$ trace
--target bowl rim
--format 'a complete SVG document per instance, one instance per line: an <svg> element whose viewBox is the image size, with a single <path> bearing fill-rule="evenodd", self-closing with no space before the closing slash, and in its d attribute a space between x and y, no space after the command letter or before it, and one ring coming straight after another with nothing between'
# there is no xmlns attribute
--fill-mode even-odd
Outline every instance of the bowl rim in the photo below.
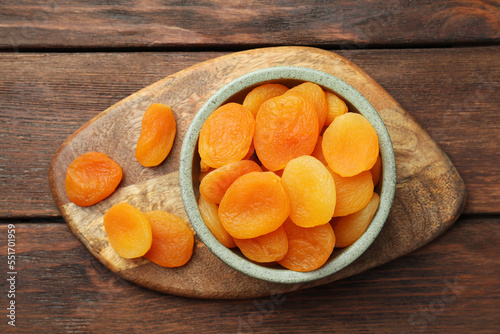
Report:
<svg viewBox="0 0 500 334"><path fill-rule="evenodd" d="M385 125L376 110L370 103L358 90L339 78L323 71L305 67L295 66L275 66L252 71L236 78L222 87L207 100L195 115L184 137L180 153L179 176L181 195L190 222L201 240L215 256L234 269L254 278L275 283L304 283L320 279L331 275L346 267L353 262L366 251L376 238L387 220L394 197L396 182L396 166L394 152L391 140ZM298 272L283 268L270 268L255 263L235 253L220 243L211 232L204 222L198 209L198 205L193 187L193 162L195 150L201 128L204 122L213 111L237 93L243 90L256 85L278 80L288 80L309 81L317 84L339 95L355 107L373 126L379 139L379 145L383 168L381 180L380 203L376 213L367 229L355 243L343 249L333 259L329 259L323 266L315 270L307 272Z"/></svg>

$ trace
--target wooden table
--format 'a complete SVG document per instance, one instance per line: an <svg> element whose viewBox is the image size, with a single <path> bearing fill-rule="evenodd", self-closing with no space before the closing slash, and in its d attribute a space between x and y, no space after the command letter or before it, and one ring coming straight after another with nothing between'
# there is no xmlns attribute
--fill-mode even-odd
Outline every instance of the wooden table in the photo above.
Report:
<svg viewBox="0 0 500 334"><path fill-rule="evenodd" d="M354 1L246 2L205 1L201 2L115 1L22 1L6 0L0 3L0 248L1 332L46 333L129 333L162 332L183 333L290 332L500 333L500 109L500 3L496 1L369 1L363 4ZM65 224L53 200L48 183L48 169L52 158L62 142L88 120L118 101L159 79L202 61L240 50L276 45L306 45L333 51L354 62L383 86L407 110L450 157L467 185L468 200L463 214L449 230L429 244L408 255L368 271L337 282L287 294L244 300L199 300L157 293L127 282L109 271L84 248ZM9 230L15 230L15 284L10 280L8 261ZM11 300L15 300L15 329L7 324Z"/></svg>

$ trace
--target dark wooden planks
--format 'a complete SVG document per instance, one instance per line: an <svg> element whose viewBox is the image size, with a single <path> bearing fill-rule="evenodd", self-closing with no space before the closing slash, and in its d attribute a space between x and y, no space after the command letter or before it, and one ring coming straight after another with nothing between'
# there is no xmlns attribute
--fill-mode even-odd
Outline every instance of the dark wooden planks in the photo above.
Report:
<svg viewBox="0 0 500 334"><path fill-rule="evenodd" d="M498 0L478 1L471 0L455 1L436 1L378 0L366 1L361 5L356 1L335 1L307 0L298 2L282 1L236 1L206 0L193 3L189 1L175 1L163 2L151 0L135 1L122 0L110 1L66 1L52 0L47 2L7 0L0 3L0 48L14 50L33 48L62 48L191 47L221 47L242 48L250 46L277 45L293 45L334 46L342 48L395 45L399 46L498 43L500 39L500 8Z"/></svg>
<svg viewBox="0 0 500 334"><path fill-rule="evenodd" d="M84 333L118 332L137 333L148 332L191 333L197 331L205 333L236 332L292 333L299 332L348 332L441 333L445 332L468 333L494 333L500 326L498 317L500 292L500 261L496 255L500 250L498 241L500 222L499 218L461 218L451 229L434 241L409 255L351 278L306 290L283 294L277 293L271 297L228 302L226 301L191 299L161 294L138 287L121 279L102 266L74 237L64 223L16 223L17 299L18 315L14 332L31 333L50 333L61 332ZM0 262L6 263L7 223L0 224ZM0 281L1 291L7 291L6 280ZM6 295L2 295L2 304L7 301Z"/></svg>
<svg viewBox="0 0 500 334"><path fill-rule="evenodd" d="M187 217L180 197L178 175L181 140L176 141L168 157L159 168L145 169L131 157L131 148L135 147L141 118L148 105L154 101L171 104L177 123L177 138L183 138L195 112L211 94L230 80L265 66L292 65L308 66L328 72L348 82L365 95L380 114L394 143L394 152L398 171L396 189L391 214L376 242L360 259L338 274L318 282L296 286L302 288L325 283L363 271L409 253L435 238L451 226L462 212L465 202L465 185L452 163L437 145L392 97L353 63L335 53L311 47L275 47L237 52L191 67L146 88L106 110L105 114L89 123L61 146L50 167L50 185L57 204L65 220L79 240L108 268L122 277L147 288L152 287L157 291L190 297L209 298L251 298L266 295L277 289L286 290L284 287L249 279L240 273L232 271L197 242L194 258L185 267L167 273L151 263L139 261L122 261L110 248L99 221L102 213L114 203L126 201L145 211L149 208L162 208L181 217ZM124 178L116 192L109 200L90 208L80 208L69 202L64 187L64 177L69 164L76 156L90 150L97 150L108 154L123 168Z"/></svg>
<svg viewBox="0 0 500 334"><path fill-rule="evenodd" d="M31 54L0 54L0 153L0 217L58 216L59 212L53 201L48 182L48 166L57 149L66 138L94 116L125 97L162 78L201 61L217 57L223 53L133 53L53 54L35 53ZM338 53L357 64L383 86L422 126L443 148L464 178L469 196L465 213L500 213L500 149L498 139L500 135L500 47L479 48L394 50L345 50Z"/></svg>

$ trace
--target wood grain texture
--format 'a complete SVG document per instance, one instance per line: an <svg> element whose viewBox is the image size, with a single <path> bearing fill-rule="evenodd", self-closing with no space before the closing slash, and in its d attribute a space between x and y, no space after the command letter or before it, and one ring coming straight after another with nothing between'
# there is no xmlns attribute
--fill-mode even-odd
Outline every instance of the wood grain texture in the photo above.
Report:
<svg viewBox="0 0 500 334"><path fill-rule="evenodd" d="M18 286L16 300L19 310L16 328L9 329L6 324L0 324L1 332L6 333L141 333L147 332L186 333L320 333L497 333L499 327L500 269L499 251L500 222L498 218L460 218L446 233L427 245L399 259L352 277L317 287L270 297L232 301L191 299L158 293L127 282L112 273L93 257L72 234L67 226L61 223L16 223ZM6 263L7 224L0 224L0 263ZM0 290L7 291L6 280L1 279ZM1 294L0 300L4 306L7 301L6 294Z"/></svg>
<svg viewBox="0 0 500 334"><path fill-rule="evenodd" d="M449 45L463 43L498 43L500 39L500 8L498 0L476 1L472 0L448 1L370 0L360 5L358 1L338 1L304 0L299 2L281 1L231 1L211 0L197 1L195 5L188 1L165 1L145 0L135 2L126 0L104 1L63 1L53 0L48 2L5 0L0 3L0 48L14 50L29 48L68 48L181 47L228 47L237 48L253 46L286 45L310 45L327 47L358 48L393 45Z"/></svg>
<svg viewBox="0 0 500 334"><path fill-rule="evenodd" d="M126 279L148 288L163 292L202 298L245 298L272 294L274 290L289 291L326 283L366 270L406 254L430 241L449 228L461 213L465 202L465 190L463 181L451 162L438 146L383 88L354 64L334 53L318 49L299 47L277 47L251 50L227 55L201 63L174 74L124 99L97 116L64 142L56 154L50 168L50 184L56 202L64 218L76 236L94 255L110 269ZM128 202L143 211L163 209L189 221L180 196L178 177L179 156L183 137L197 110L220 88L235 78L258 69L280 65L305 66L327 72L347 82L363 94L378 112L385 124L393 142L397 168L397 182L395 199L387 222L374 244L355 262L339 272L314 282L294 285L274 284L254 279L235 271L219 260L196 238L194 256L187 265L173 270L160 267L143 258L130 260L119 257L109 245L103 226L102 216L115 203ZM92 207L82 208L70 202L64 188L65 173L70 163L78 156L89 151L99 151L107 154L124 169L124 177L118 190L110 197ZM144 168L133 157L144 111L151 103L164 103L171 106L177 121L176 140L168 158L157 168Z"/></svg>
<svg viewBox="0 0 500 334"><path fill-rule="evenodd" d="M103 110L145 86L192 65L225 54L208 52L192 53L160 53L24 54L0 54L0 125L0 217L55 217L60 215L51 195L47 178L50 161L60 144L81 126ZM422 126L449 156L465 181L469 194L465 213L500 213L500 144L498 140L500 133L500 47L480 48L389 50L345 50L336 52L354 62L385 88Z"/></svg>

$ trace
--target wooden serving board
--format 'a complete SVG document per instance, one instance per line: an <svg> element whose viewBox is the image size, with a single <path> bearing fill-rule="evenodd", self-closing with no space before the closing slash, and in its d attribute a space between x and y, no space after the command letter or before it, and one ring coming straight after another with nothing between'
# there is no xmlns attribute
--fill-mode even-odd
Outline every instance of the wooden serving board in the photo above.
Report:
<svg viewBox="0 0 500 334"><path fill-rule="evenodd" d="M465 189L463 181L448 157L407 112L376 82L354 64L337 54L319 49L303 47L273 47L234 53L207 61L183 70L149 86L119 102L98 115L66 140L58 150L51 164L49 179L54 198L65 220L72 231L88 250L108 268L125 279L144 287L166 293L202 298L246 298L277 294L327 283L364 271L407 254L434 239L452 225L461 213L465 203ZM143 258L129 260L119 257L109 245L103 225L103 215L113 204L125 201L144 211L162 209L188 220L180 195L178 165L183 137L195 113L210 96L228 82L246 73L263 68L282 65L304 66L324 71L340 78L350 84L364 95L379 113L386 125L394 145L397 168L397 187L393 205L387 222L376 240L362 256L349 266L329 277L305 284L284 284L270 283L252 278L234 270L215 257L197 237L193 257L187 265L176 269L163 268ZM112 196L93 206L85 208L74 205L66 197L64 184L67 167L78 156L89 151L99 151L107 154L123 168L124 177L116 192ZM136 143L140 133L142 116L148 106L157 102L168 104L174 111L177 123L177 133L173 148L166 160L159 167L145 168L139 164L134 155Z"/></svg>

